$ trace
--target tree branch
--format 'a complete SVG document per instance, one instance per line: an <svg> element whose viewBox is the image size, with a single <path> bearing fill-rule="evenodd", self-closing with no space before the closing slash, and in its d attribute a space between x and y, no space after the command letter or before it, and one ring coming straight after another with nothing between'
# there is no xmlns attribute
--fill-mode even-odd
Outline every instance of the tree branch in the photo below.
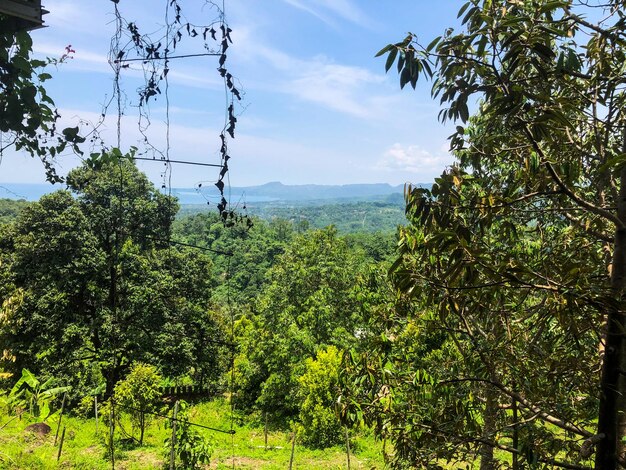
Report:
<svg viewBox="0 0 626 470"><path fill-rule="evenodd" d="M542 410L538 407L519 394L508 389L502 384L493 380L475 377L469 377L465 378L451 379L439 382L443 384L447 383L464 382L478 382L490 384L495 387L509 397L514 399L525 408L541 417L544 421L548 422L564 430L586 438L593 436L593 434L585 429L569 423Z"/></svg>

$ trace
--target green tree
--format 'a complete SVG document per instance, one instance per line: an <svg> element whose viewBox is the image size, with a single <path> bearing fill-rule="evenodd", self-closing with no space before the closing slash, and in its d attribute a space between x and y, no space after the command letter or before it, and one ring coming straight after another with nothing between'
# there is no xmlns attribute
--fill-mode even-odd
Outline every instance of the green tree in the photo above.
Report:
<svg viewBox="0 0 626 470"><path fill-rule="evenodd" d="M624 363L624 289L626 281L626 207L623 202L626 189L624 91L621 79L626 53L624 3L616 0L597 6L568 1L541 2L476 0L466 3L459 12L464 28L459 34L451 29L424 48L411 34L402 42L385 47L380 54L387 54L387 70L397 63L401 86L415 85L421 75L434 78L433 94L445 105L440 117L468 123L473 98L477 100L478 122L473 126L458 125L450 140L462 170L479 177L480 190L464 200L468 207L455 206L449 210L431 210L443 200L455 202L468 176L451 171L437 195L414 189L409 194L407 211L429 237L449 240L438 248L459 253L489 239L476 233L451 235L439 227L462 225L449 221L468 209L484 213L485 234L493 234L500 249L483 258L460 257L438 275L439 287L448 288L448 280L467 279L468 287L477 288L472 273L479 270L493 282L529 289L540 298L557 300L573 309L572 325L562 330L559 338L587 329L587 320L602 338L602 372L598 380L597 433L584 444L588 446L597 441L595 468L612 469L618 466L619 421L625 406L619 401L626 387L620 373ZM555 226L558 234L545 242L538 251L559 261L570 259L565 268L556 263L530 264L518 257L516 265L506 265L507 254L514 253L517 239L514 229L519 219L509 215L515 211L537 214L543 230ZM536 315L549 315L561 323L567 309L539 306ZM405 236L406 252L414 250L424 239ZM597 355L584 357L587 364L598 362ZM566 247L585 251L565 251ZM608 326L600 335L603 322ZM440 218L430 224L429 217Z"/></svg>
<svg viewBox="0 0 626 470"><path fill-rule="evenodd" d="M76 197L64 190L46 196L23 211L14 223L6 226L1 241L2 273L7 282L2 286L4 306L0 332L8 353L15 361L6 360L6 367L12 370L28 364L35 372L69 378L76 392L96 388L105 380L107 393L111 394L115 384L135 360L157 365L170 377L190 374L199 381L216 379L220 372L217 349L206 344L218 344L222 337L219 316L211 310L209 300L212 283L211 261L202 254L169 246L168 241L172 222L177 209L176 201L159 193L137 169L132 161L125 159L105 164L97 170L86 165L69 173L67 180Z"/></svg>
<svg viewBox="0 0 626 470"><path fill-rule="evenodd" d="M236 306L248 303L260 293L266 280L266 273L276 260L292 237L292 232L279 224L266 222L258 219L254 220L252 227L238 224L232 227L225 227L223 222L217 214L197 214L179 218L174 225L174 235L177 240L212 250L208 252L213 262L214 276L218 284L213 293L213 299L220 304L230 300Z"/></svg>
<svg viewBox="0 0 626 470"><path fill-rule="evenodd" d="M343 349L355 343L360 323L360 310L353 289L366 264L363 252L349 249L345 241L339 237L333 227L296 236L269 272L266 287L253 305L251 313L240 318L236 325L236 337L240 347L235 363L237 399L244 405L257 408L279 423L297 416L301 405L297 396L299 385L298 379L305 371L305 359L317 357L318 351L330 344Z"/></svg>
<svg viewBox="0 0 626 470"><path fill-rule="evenodd" d="M397 447L396 463L419 462L427 467L443 458L464 463L480 456L482 469L496 468L494 447L511 452L514 465L535 460L555 466L568 464L553 457L565 451L570 455L579 455L579 440L589 438L597 404L594 384L588 380L589 369L598 370L597 331L591 326L601 319L579 275L592 275L598 263L589 263L587 272L577 269L581 259L588 261L598 256L587 242L572 237L565 224L546 223L534 210L518 212L515 225L503 207L493 222L488 212L470 209L480 204L483 185L477 182L477 176L454 173L438 179L432 190L433 199L411 219L412 224L402 231L402 256L394 270L394 279L404 296L371 317L370 332L360 354L353 354L347 365L344 394L357 402L349 412L361 415ZM537 279L552 270L555 264L564 267L558 278ZM580 259L571 259L570 251L575 249ZM515 230L514 240L507 232Z"/></svg>
<svg viewBox="0 0 626 470"><path fill-rule="evenodd" d="M145 429L157 407L161 401L161 396L160 387L161 377L154 366L140 363L134 363L127 376L115 386L115 393L114 398L117 404L121 406L122 411L130 415L133 426L139 429L140 436L138 440L139 445L143 444Z"/></svg>
<svg viewBox="0 0 626 470"><path fill-rule="evenodd" d="M2 198L4 199L0 199L0 223L6 223L11 221L15 219L21 210L28 205L28 202L23 199L16 200L6 199Z"/></svg>

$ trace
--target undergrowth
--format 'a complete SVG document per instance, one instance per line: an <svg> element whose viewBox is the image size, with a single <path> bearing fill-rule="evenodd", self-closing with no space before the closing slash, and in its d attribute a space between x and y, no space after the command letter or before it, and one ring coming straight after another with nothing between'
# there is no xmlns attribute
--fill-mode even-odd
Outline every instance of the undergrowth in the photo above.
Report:
<svg viewBox="0 0 626 470"><path fill-rule="evenodd" d="M98 470L111 468L110 458L106 443L109 429L103 419L99 421L97 433L95 419L85 419L67 414L63 416L58 441L65 426L65 438L59 463L57 459L59 445L54 444L59 417L55 416L46 421L51 428L50 434L40 436L24 429L36 421L25 412L20 419L0 413L0 427L6 424L0 431L0 469L81 469ZM234 435L200 428L194 428L208 440L212 449L211 463L203 468L220 469L233 469L233 456L236 469L288 469L291 452L291 432L273 430L268 432L268 446L266 450L263 426L248 424L241 417L233 423ZM169 458L164 449L164 442L171 432L164 418L155 419L146 429L143 447L117 429L115 441L115 469L130 470L165 469ZM345 447L335 447L323 450L310 450L296 444L294 456L294 468L309 469L342 469L347 468ZM191 422L226 431L231 429L228 403L220 399L189 406L188 416ZM382 469L384 465L380 450L381 445L366 433L354 437L354 453L350 455L352 469ZM131 435L131 423L128 417L123 417L122 424L127 433Z"/></svg>

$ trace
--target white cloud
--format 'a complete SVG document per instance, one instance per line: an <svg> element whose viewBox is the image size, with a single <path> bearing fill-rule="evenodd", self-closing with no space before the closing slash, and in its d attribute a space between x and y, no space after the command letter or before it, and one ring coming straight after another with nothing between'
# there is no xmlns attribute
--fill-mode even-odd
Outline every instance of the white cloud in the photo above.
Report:
<svg viewBox="0 0 626 470"><path fill-rule="evenodd" d="M261 86L273 92L284 93L303 101L314 103L323 107L359 118L369 118L380 117L388 111L391 97L378 95L368 87L372 85L379 85L386 80L385 75L373 73L363 67L338 64L324 55L320 55L307 59L298 58L259 42L250 31L240 29L237 33L238 54L244 60L251 63L257 72L257 83L261 82L263 73L258 73L259 70L264 70L270 78Z"/></svg>
<svg viewBox="0 0 626 470"><path fill-rule="evenodd" d="M44 5L50 12L44 16L44 21L46 26L53 30L61 30L67 33L70 38L76 36L79 32L81 35L85 33L106 38L110 38L110 31L100 27L94 27L94 18L101 18L104 16L107 23L113 19L112 7L110 8L103 2L94 2L86 7L86 2L58 0L52 2L47 2Z"/></svg>
<svg viewBox="0 0 626 470"><path fill-rule="evenodd" d="M215 90L224 88L223 81L217 73L207 74L206 68L200 67L193 64L189 65L181 65L179 61L176 65L172 65L168 77L170 82L188 87ZM60 72L91 72L113 76L114 72L108 61L108 57L104 54L100 54L89 50L73 47L77 51L62 64L57 67ZM65 46L50 44L36 44L33 49L37 54L54 58L60 58L65 51ZM145 75L140 65L131 64L131 66L122 70L121 75L122 79L129 77L143 80Z"/></svg>
<svg viewBox="0 0 626 470"><path fill-rule="evenodd" d="M350 0L306 0L306 2L302 0L283 0L288 4L304 11L319 19L325 23L333 26L337 26L331 17L338 17L343 20L347 20L364 27L372 27L372 22L367 16L355 3Z"/></svg>
<svg viewBox="0 0 626 470"><path fill-rule="evenodd" d="M411 145L405 146L399 143L395 143L388 149L384 153L382 157L377 163L376 168L390 172L403 172L415 174L419 174L430 179L437 176L448 166L452 163L453 158L450 154L442 152L434 154L416 145Z"/></svg>
<svg viewBox="0 0 626 470"><path fill-rule="evenodd" d="M375 75L363 68L334 64L321 56L308 63L299 64L301 72L285 85L285 91L300 99L320 104L330 109L362 118L369 118L374 117L378 114L371 98L364 98L360 93L366 85L384 81L384 77Z"/></svg>

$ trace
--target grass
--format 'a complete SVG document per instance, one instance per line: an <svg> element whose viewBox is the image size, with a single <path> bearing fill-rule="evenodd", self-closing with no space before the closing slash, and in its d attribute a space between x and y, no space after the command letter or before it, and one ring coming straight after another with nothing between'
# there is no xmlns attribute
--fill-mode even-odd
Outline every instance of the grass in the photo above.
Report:
<svg viewBox="0 0 626 470"><path fill-rule="evenodd" d="M61 457L57 464L58 445L54 445L58 417L52 417L48 422L52 430L47 436L40 436L24 430L35 421L24 414L22 419L14 419L0 430L0 469L81 469L98 470L111 468L106 445L107 427L101 420L96 434L95 419L84 419L67 415L63 417L62 424L66 431ZM288 469L291 451L290 432L271 430L268 434L268 449L265 448L263 427L241 421L235 424L233 435L197 428L202 435L210 441L213 451L210 465L205 468L230 470L234 466L238 469ZM116 470L165 469L166 451L162 442L172 431L165 426L166 419L159 418L151 422L146 431L144 446L140 447L122 439L121 433L116 433L115 448ZM347 465L345 448L338 447L322 450L307 449L296 444L294 456L294 469L346 469ZM193 422L220 429L229 430L228 405L222 399L193 405L190 409L189 419ZM352 469L382 469L384 466L379 444L370 436L364 434L354 437L354 453L350 455ZM13 417L0 415L0 427ZM130 431L130 424L124 420L124 427Z"/></svg>

